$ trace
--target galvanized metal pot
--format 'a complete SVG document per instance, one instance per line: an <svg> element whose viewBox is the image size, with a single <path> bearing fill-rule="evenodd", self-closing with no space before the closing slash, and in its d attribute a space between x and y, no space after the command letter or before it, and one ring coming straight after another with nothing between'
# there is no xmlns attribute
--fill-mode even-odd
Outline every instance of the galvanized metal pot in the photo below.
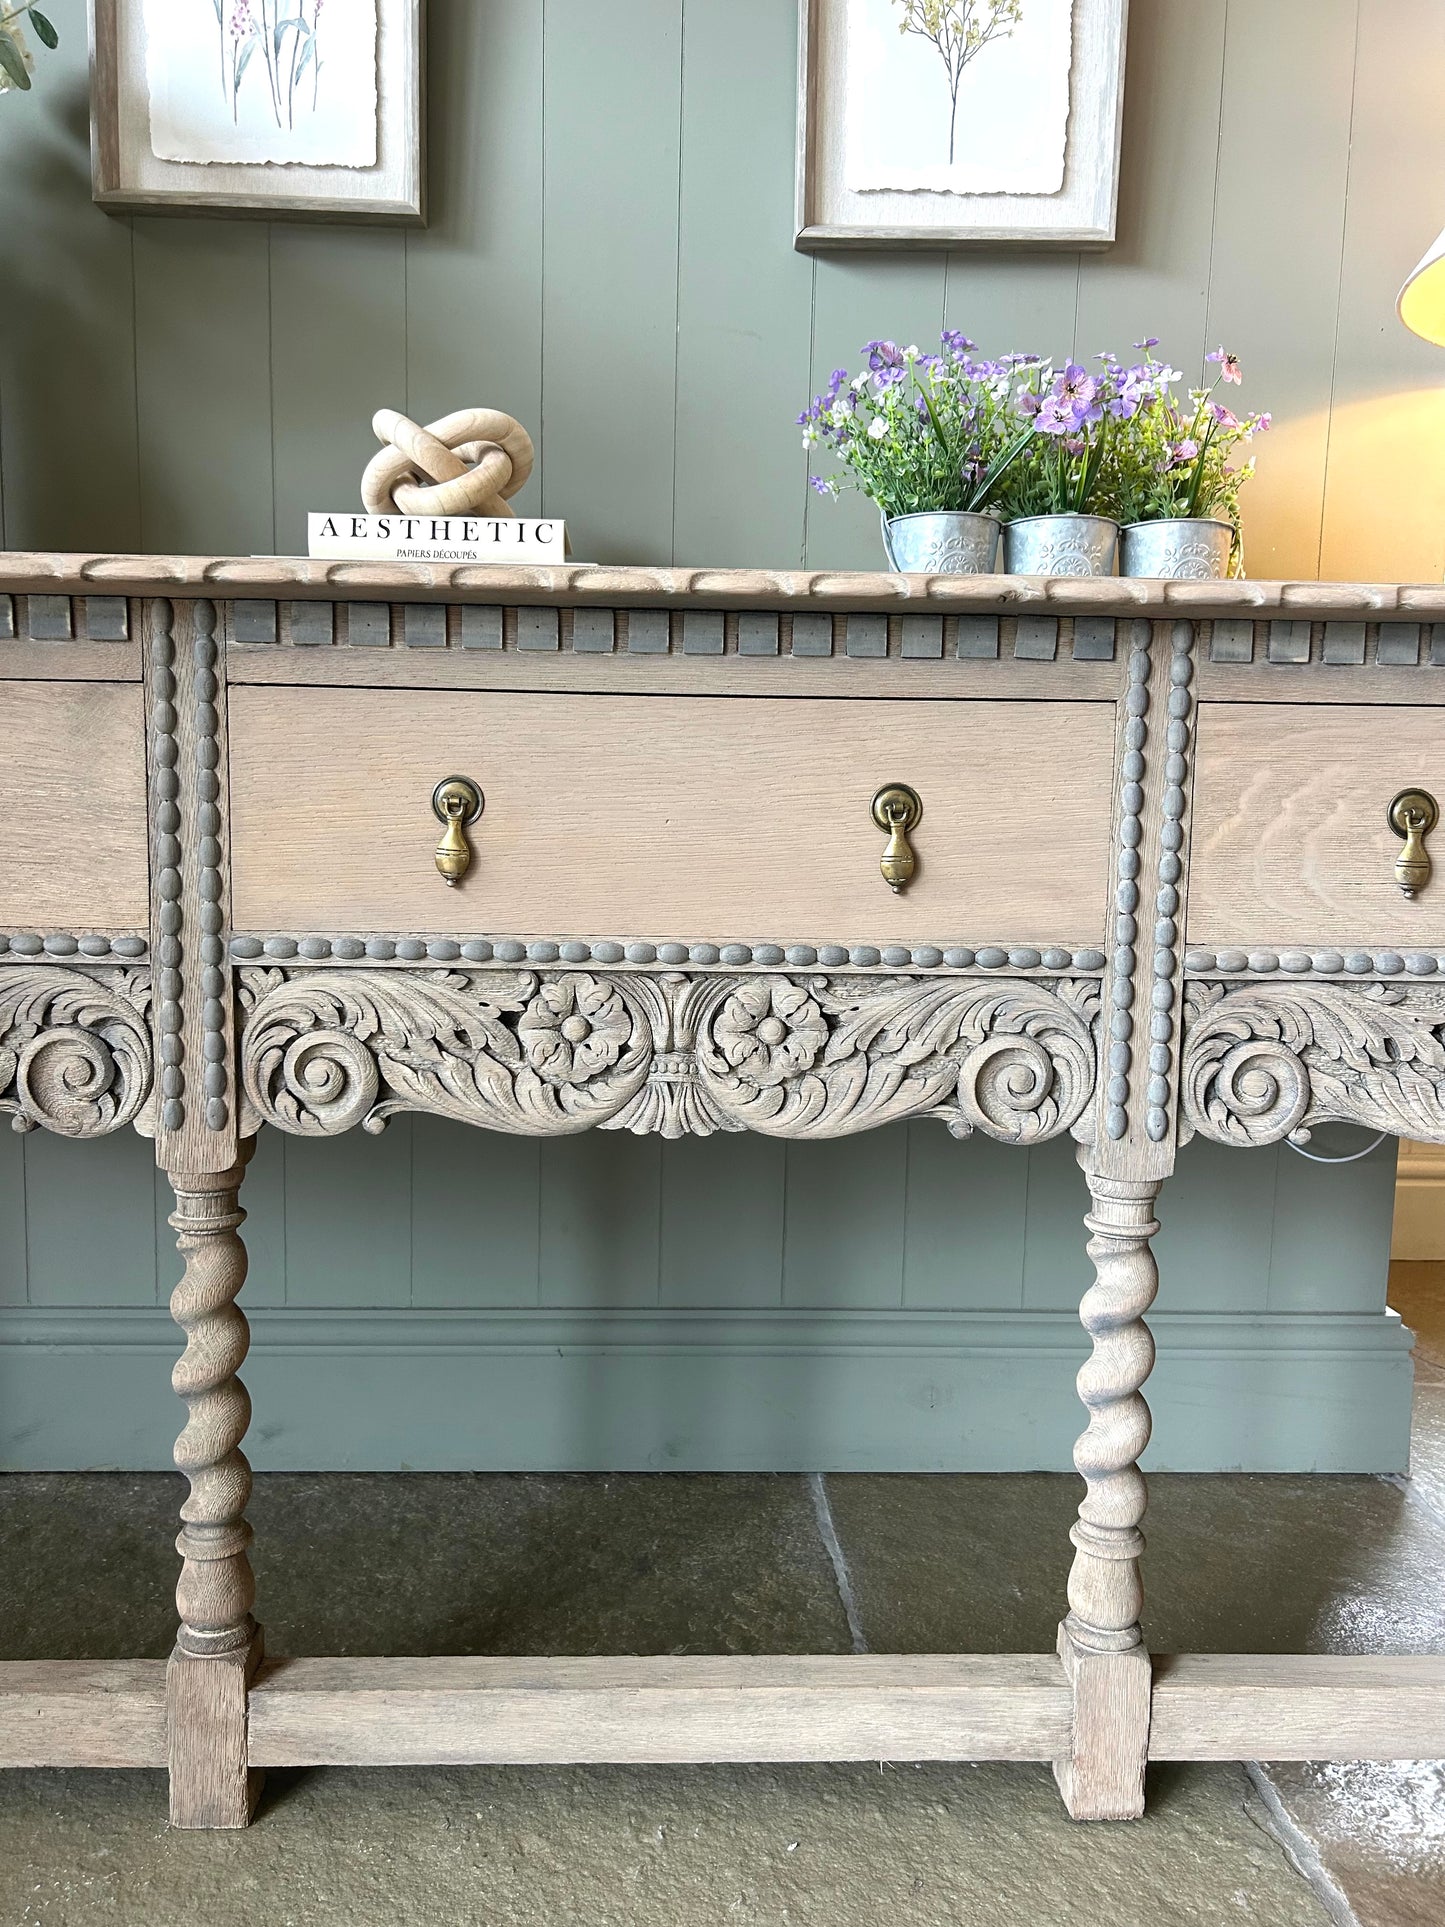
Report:
<svg viewBox="0 0 1445 1927"><path fill-rule="evenodd" d="M1223 579L1228 573L1233 535L1231 524L1210 518L1175 518L1136 523L1124 526L1121 547L1121 574L1130 577L1188 579Z"/></svg>
<svg viewBox="0 0 1445 1927"><path fill-rule="evenodd" d="M1008 524L1005 533L1006 566L1009 573L1055 576L1105 576L1113 573L1119 530L1116 522L1104 517L1070 513L1021 518Z"/></svg>
<svg viewBox="0 0 1445 1927"><path fill-rule="evenodd" d="M941 511L916 513L882 520L884 546L891 569L897 572L972 575L994 572L1001 525L999 518L991 514Z"/></svg>

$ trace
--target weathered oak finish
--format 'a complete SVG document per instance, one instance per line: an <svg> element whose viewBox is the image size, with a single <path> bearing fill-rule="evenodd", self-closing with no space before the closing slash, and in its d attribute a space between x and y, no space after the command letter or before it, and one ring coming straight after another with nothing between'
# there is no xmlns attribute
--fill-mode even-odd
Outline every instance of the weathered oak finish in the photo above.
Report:
<svg viewBox="0 0 1445 1927"><path fill-rule="evenodd" d="M538 936L612 932L720 940L736 935L873 943L995 937L1036 944L1097 942L1106 870L1112 715L1109 705L798 701L244 688L232 692L235 922L242 929L505 929ZM460 887L449 891L431 861L439 831L429 803L434 783L456 770L480 784L486 808L469 833L475 859ZM875 789L901 779L923 797L916 880L896 899L878 874L883 839L868 811ZM1002 791L993 779L1001 756L1020 788Z"/></svg>
<svg viewBox="0 0 1445 1927"><path fill-rule="evenodd" d="M244 1826L264 1764L856 1758L1047 1758L1077 1818L1138 1814L1147 1758L1426 1756L1445 1751L1445 1661L1148 1656L1140 1572L1156 1204L1182 1138L1274 1145L1331 1118L1445 1142L1445 877L1408 905L1397 893L1383 806L1406 783L1445 789L1434 715L1445 699L1445 589L1314 584L1090 582L578 568L479 571L234 559L0 556L0 696L12 739L0 785L0 1107L19 1127L92 1138L129 1122L152 1135L177 1197L184 1472L178 1643L170 1662L0 1667L0 1763L169 1763L175 1824ZM1057 1657L262 1660L248 1553L240 1177L257 1127L329 1136L409 1110L540 1136L586 1129L830 1137L910 1115L1017 1144L1072 1134L1091 1194L1081 1503ZM432 784L458 768L485 789L473 874L449 891L433 869ZM890 898L866 806L875 786L901 779L924 793L915 883Z"/></svg>
<svg viewBox="0 0 1445 1927"><path fill-rule="evenodd" d="M159 1767L167 1763L166 1700L166 1662L150 1660L115 1661L37 1661L0 1663L0 1767L50 1766Z"/></svg>
<svg viewBox="0 0 1445 1927"><path fill-rule="evenodd" d="M1197 808L1197 846L1191 880L1191 933L1197 942L1214 946L1248 944L1266 933L1273 943L1316 945L1334 936L1411 947L1445 944L1445 900L1437 889L1406 899L1396 883L1393 867L1403 845L1385 821L1388 803L1404 787L1422 787L1445 798L1445 731L1434 709L1388 705L1311 707L1303 702L1281 707L1223 703L1206 705L1200 724L1202 763Z"/></svg>
<svg viewBox="0 0 1445 1927"><path fill-rule="evenodd" d="M915 1656L292 1660L263 1668L251 1696L251 1759L264 1765L449 1763L794 1761L844 1759L1044 1759L1068 1739L1070 1696L1057 1662L1047 1656Z"/></svg>
<svg viewBox="0 0 1445 1927"><path fill-rule="evenodd" d="M0 681L0 826L0 926L131 930L145 927L148 915L143 704L136 685L59 680Z"/></svg>

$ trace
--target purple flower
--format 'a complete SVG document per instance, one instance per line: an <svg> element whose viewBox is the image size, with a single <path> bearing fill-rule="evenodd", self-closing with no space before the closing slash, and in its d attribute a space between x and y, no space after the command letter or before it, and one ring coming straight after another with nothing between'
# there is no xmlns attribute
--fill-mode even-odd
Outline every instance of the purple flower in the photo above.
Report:
<svg viewBox="0 0 1445 1927"><path fill-rule="evenodd" d="M1016 407L1017 413L1026 420L1032 420L1038 415L1041 405L1041 397L1032 390L1024 390L1017 398Z"/></svg>
<svg viewBox="0 0 1445 1927"><path fill-rule="evenodd" d="M1209 411L1218 425L1227 429L1239 428L1240 424L1238 419L1231 410L1222 404L1210 403Z"/></svg>
<svg viewBox="0 0 1445 1927"><path fill-rule="evenodd" d="M1169 451L1172 465L1178 466L1193 461L1199 454L1199 446L1192 438L1186 437L1171 446Z"/></svg>
<svg viewBox="0 0 1445 1927"><path fill-rule="evenodd" d="M1043 433L1058 436L1072 434L1079 425L1075 412L1059 395L1051 394L1041 401L1035 420L1036 429Z"/></svg>
<svg viewBox="0 0 1445 1927"><path fill-rule="evenodd" d="M821 496L830 496L833 492L830 483L825 479L815 475L810 475L808 479L811 487Z"/></svg>
<svg viewBox="0 0 1445 1927"><path fill-rule="evenodd" d="M1135 348L1142 351L1147 351L1158 345L1159 337L1146 336L1145 338L1134 343Z"/></svg>
<svg viewBox="0 0 1445 1927"><path fill-rule="evenodd" d="M944 330L941 336L942 345L957 359L961 359L976 348L976 343L958 330Z"/></svg>
<svg viewBox="0 0 1445 1927"><path fill-rule="evenodd" d="M902 352L894 341L888 340L878 340L865 344L869 369L873 372L876 385L881 389L905 379L907 371L906 363Z"/></svg>

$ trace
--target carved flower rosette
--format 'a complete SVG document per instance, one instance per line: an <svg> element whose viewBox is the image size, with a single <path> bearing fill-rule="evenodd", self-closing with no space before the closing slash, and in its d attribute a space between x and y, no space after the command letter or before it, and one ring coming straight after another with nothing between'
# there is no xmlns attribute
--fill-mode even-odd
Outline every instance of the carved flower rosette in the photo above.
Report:
<svg viewBox="0 0 1445 1927"><path fill-rule="evenodd" d="M514 1133L563 1134L594 1126L673 1136L745 1129L783 1136L833 1137L909 1116L937 1115L959 1136L977 1129L1009 1142L1032 1142L1082 1126L1094 1073L1098 985L1093 979L1001 982L568 971L313 971L254 968L241 971L242 1075L250 1125L262 1119L294 1133L332 1135L356 1126L378 1131L398 1110L428 1111Z"/></svg>

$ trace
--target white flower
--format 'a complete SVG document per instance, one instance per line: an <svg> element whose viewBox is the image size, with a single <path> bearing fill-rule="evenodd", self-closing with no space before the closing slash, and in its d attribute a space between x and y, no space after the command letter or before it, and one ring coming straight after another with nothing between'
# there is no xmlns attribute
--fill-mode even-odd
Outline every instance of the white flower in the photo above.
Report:
<svg viewBox="0 0 1445 1927"><path fill-rule="evenodd" d="M867 431L869 438L875 441L880 441L887 436L889 425L885 417L879 415L874 417L870 423Z"/></svg>

